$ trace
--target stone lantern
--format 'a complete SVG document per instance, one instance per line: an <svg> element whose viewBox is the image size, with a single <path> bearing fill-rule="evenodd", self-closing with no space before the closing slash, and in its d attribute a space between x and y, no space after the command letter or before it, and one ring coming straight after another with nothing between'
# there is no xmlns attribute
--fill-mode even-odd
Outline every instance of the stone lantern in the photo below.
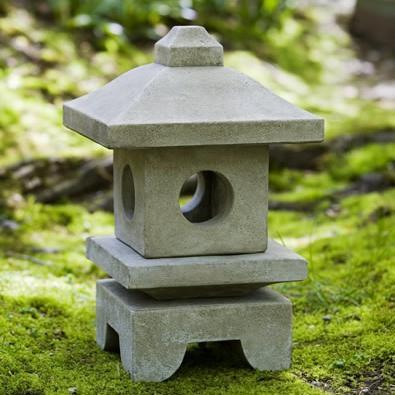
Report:
<svg viewBox="0 0 395 395"><path fill-rule="evenodd" d="M93 237L87 241L87 256L113 278L97 281L97 342L102 349L116 348L119 341L122 364L135 381L161 381L171 376L181 364L188 343L219 340L240 340L246 358L253 367L262 370L279 370L289 367L291 346L291 303L284 297L264 286L274 283L303 280L306 276L306 260L267 237L268 183L268 147L270 143L292 143L317 142L323 140L323 120L288 103L245 75L223 66L223 48L202 26L175 27L155 45L155 63L136 68L122 75L96 91L64 104L64 125L114 151L114 196L115 236ZM192 199L181 208L179 202L181 187L194 174L197 185Z"/></svg>

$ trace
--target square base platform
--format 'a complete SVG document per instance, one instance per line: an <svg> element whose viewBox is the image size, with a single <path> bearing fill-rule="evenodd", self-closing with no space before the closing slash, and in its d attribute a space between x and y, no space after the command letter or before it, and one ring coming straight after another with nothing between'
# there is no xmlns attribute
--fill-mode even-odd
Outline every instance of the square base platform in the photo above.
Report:
<svg viewBox="0 0 395 395"><path fill-rule="evenodd" d="M116 349L118 338L122 364L134 381L162 381L174 374L182 362L188 343L227 340L240 340L245 357L251 366L259 370L281 370L290 367L292 306L289 300L276 292L265 287L242 297L158 301L139 291L127 290L112 279L97 281L97 343L104 350Z"/></svg>
<svg viewBox="0 0 395 395"><path fill-rule="evenodd" d="M145 258L128 246L113 236L90 237L87 241L87 257L98 265L125 288L142 290L156 299L172 299L200 297L236 296L245 294L269 284L283 282L304 280L307 275L307 263L304 258L269 238L267 250L263 253L228 255L222 255L164 258Z"/></svg>

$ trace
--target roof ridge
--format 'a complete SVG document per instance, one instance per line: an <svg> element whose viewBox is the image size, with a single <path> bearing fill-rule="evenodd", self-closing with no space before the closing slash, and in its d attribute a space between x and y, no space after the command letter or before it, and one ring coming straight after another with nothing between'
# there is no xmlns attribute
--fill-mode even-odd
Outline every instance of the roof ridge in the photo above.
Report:
<svg viewBox="0 0 395 395"><path fill-rule="evenodd" d="M166 67L162 65L154 63L151 65L156 65L161 68L160 69L155 75L146 82L140 92L133 99L130 105L123 111L118 114L116 118L115 118L109 122L109 126L114 126L118 124L117 121L121 121L124 114L130 111L131 107L142 97L146 90L149 85L161 74L165 71Z"/></svg>

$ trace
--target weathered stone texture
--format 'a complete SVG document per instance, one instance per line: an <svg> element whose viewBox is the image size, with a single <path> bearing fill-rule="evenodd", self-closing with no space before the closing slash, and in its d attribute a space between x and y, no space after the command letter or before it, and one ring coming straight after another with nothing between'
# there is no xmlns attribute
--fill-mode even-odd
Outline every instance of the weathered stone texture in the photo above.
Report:
<svg viewBox="0 0 395 395"><path fill-rule="evenodd" d="M177 26L172 28L169 33L155 44L155 62L164 65L172 67L177 66L223 66L223 47L212 37L208 33L202 26Z"/></svg>
<svg viewBox="0 0 395 395"><path fill-rule="evenodd" d="M171 376L180 367L188 343L222 340L240 340L246 358L253 368L260 370L280 370L288 368L290 364L292 307L290 302L278 293L265 288L243 297L229 298L192 299L177 301L157 301L138 291L128 291L113 280L102 280L97 283L97 342L102 349L113 349L116 345L118 335L122 363L134 381L162 381Z"/></svg>
<svg viewBox="0 0 395 395"><path fill-rule="evenodd" d="M268 165L268 153L267 146L250 146L246 147L230 146L228 147L181 147L141 150L130 150L120 149L114 151L114 208L116 224L115 233L118 238L133 248L145 257L165 257L245 253L265 251L267 245ZM207 193L212 194L207 208L213 211L213 219L196 223L186 219L180 209L179 196L183 183L196 172L208 170L214 172L225 178L225 186L218 180L212 180L213 184ZM129 191L122 188L123 172L127 165L133 173L135 196L135 210L132 218L125 214L123 196Z"/></svg>
<svg viewBox="0 0 395 395"><path fill-rule="evenodd" d="M113 236L91 237L87 244L87 257L98 265L125 288L143 290L158 299L217 296L242 294L263 286L279 282L300 281L305 279L307 274L307 263L302 257L274 241L269 239L268 248L264 253L231 255L199 256L172 258L158 258L146 259Z"/></svg>
<svg viewBox="0 0 395 395"><path fill-rule="evenodd" d="M155 63L139 67L125 73L98 90L64 104L64 125L109 148L136 148L186 146L312 142L323 141L323 120L291 104L268 90L254 80L227 67L207 65L219 63L222 47L202 27L175 27L169 34L157 43L157 61L164 64ZM174 62L185 67L167 67ZM191 44L185 44L187 39Z"/></svg>

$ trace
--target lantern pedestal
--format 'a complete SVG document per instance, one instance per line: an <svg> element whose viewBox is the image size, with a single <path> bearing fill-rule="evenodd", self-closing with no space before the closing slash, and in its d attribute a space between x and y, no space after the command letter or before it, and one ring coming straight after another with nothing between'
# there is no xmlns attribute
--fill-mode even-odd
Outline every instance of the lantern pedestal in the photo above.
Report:
<svg viewBox="0 0 395 395"><path fill-rule="evenodd" d="M123 367L130 373L133 380L140 381L162 381L171 376L181 365L188 343L227 340L240 340L243 351L247 360L252 367L261 370L281 370L290 367L292 307L290 301L278 293L265 287L241 297L206 298L163 301L158 301L140 291L127 290L112 279L97 281L97 342L102 349L112 350L117 348L119 338L119 346Z"/></svg>

